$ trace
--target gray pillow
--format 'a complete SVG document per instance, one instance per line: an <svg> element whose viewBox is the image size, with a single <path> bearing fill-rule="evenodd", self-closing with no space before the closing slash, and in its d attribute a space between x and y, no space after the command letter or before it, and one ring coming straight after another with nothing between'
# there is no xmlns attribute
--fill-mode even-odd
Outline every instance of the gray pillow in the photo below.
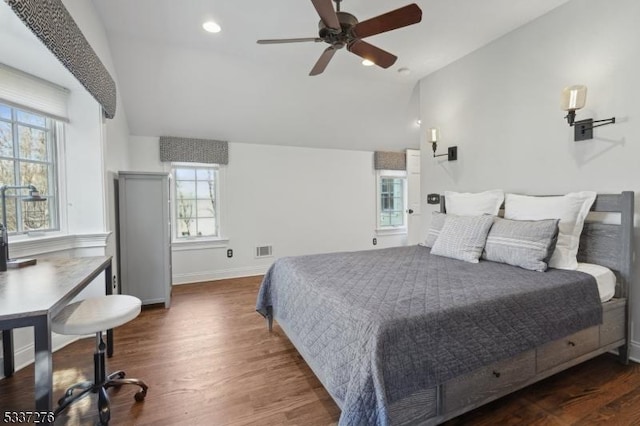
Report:
<svg viewBox="0 0 640 426"><path fill-rule="evenodd" d="M544 272L547 268L549 260L554 251L558 236L558 219L552 219L532 221L524 220L512 220L500 218L496 218L489 233L482 258L488 260L518 266L525 269Z"/></svg>
<svg viewBox="0 0 640 426"><path fill-rule="evenodd" d="M440 212L434 211L432 213L432 217L430 225L424 244L427 247L432 247L437 239L448 215ZM448 216L453 216L452 214Z"/></svg>
<svg viewBox="0 0 640 426"><path fill-rule="evenodd" d="M440 233L431 250L432 254L453 258L473 263L477 263L483 251L489 230L493 224L494 217L490 215L476 216L469 216L465 217L448 215L445 220L444 224Z"/></svg>

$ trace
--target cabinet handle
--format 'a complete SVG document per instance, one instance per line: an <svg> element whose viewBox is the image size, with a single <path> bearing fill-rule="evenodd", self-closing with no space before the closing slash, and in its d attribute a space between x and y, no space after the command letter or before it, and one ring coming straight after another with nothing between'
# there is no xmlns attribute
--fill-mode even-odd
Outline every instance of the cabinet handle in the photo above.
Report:
<svg viewBox="0 0 640 426"><path fill-rule="evenodd" d="M492 373L494 377L499 378L501 375L501 373L496 371L492 371L494 372Z"/></svg>
<svg viewBox="0 0 640 426"><path fill-rule="evenodd" d="M571 341L569 341L567 342L568 346L574 347L576 346L575 342Z"/></svg>

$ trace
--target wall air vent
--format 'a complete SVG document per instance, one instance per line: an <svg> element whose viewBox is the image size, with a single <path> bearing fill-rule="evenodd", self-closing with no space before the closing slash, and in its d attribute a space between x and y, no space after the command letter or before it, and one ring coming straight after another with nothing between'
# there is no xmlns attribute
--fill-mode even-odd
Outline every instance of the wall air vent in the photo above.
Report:
<svg viewBox="0 0 640 426"><path fill-rule="evenodd" d="M256 249L256 258L268 257L272 256L272 246L270 245L267 245L263 246L257 246Z"/></svg>

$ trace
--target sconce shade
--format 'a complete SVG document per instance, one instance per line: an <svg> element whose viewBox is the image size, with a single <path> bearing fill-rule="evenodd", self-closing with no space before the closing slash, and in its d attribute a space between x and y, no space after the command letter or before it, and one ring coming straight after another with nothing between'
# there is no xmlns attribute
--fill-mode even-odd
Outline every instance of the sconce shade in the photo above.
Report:
<svg viewBox="0 0 640 426"><path fill-rule="evenodd" d="M565 111L575 111L580 109L584 107L586 102L587 87L583 85L576 85L564 88L561 97L561 109Z"/></svg>
<svg viewBox="0 0 640 426"><path fill-rule="evenodd" d="M429 144L430 143L437 143L437 142L439 138L439 130L436 128L430 128L429 127L427 135Z"/></svg>

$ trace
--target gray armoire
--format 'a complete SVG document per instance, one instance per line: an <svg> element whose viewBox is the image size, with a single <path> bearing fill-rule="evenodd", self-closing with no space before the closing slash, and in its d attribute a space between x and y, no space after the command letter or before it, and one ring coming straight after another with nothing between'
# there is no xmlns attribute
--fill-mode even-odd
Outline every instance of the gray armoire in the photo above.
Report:
<svg viewBox="0 0 640 426"><path fill-rule="evenodd" d="M118 172L118 181L120 265L121 292L141 298L143 304L153 304L164 303L165 307L169 307L171 292L171 235L169 174L165 173L131 172Z"/></svg>

